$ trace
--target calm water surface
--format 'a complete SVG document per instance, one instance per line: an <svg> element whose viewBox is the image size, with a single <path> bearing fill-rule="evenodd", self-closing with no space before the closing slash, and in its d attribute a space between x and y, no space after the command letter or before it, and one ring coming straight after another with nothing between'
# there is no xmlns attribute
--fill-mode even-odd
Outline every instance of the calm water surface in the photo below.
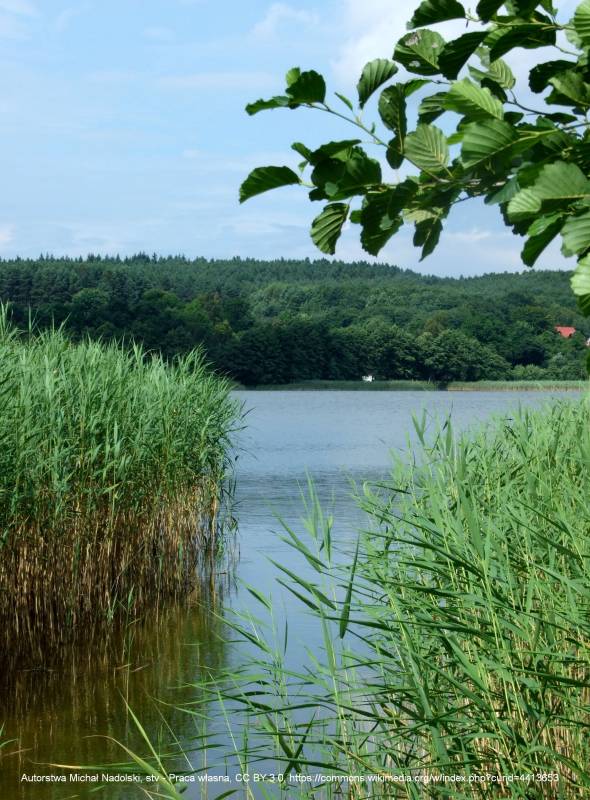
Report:
<svg viewBox="0 0 590 800"><path fill-rule="evenodd" d="M4 723L2 739L17 739L0 750L0 800L52 800L96 796L94 785L22 783L22 774L69 774L68 770L43 764L98 764L128 760L112 738L145 752L126 704L137 714L151 739L170 741L170 735L162 732L164 718L180 741L194 741L202 732L200 720L155 701L174 703L199 697L199 690L186 686L225 666L239 665L245 656L239 646L223 641L222 606L258 613L260 607L244 587L245 582L272 596L279 627L288 615L291 665L305 659L304 647L317 648L321 645L304 609L276 583L277 569L269 559L285 564L305 576L306 566L280 538L282 522L302 531L302 498L311 475L321 502L334 513L334 536L344 553L362 519L352 497L351 483L386 477L392 452L403 453L412 439L412 415L425 410L433 423L450 415L457 430L479 423L494 415L509 416L518 406L537 407L558 396L574 399L573 393L517 392L288 392L236 392L248 411L247 426L240 436L236 465L236 514L238 521L235 574L222 576L218 586L206 592L207 600L130 623L107 647L83 646L69 655L67 663L23 672L0 689L0 726ZM144 796L140 790L128 785L107 787L98 797L122 799ZM190 799L204 796L201 789L190 784L185 796ZM215 771L224 772L221 755ZM222 787L209 793L212 798L223 791Z"/></svg>

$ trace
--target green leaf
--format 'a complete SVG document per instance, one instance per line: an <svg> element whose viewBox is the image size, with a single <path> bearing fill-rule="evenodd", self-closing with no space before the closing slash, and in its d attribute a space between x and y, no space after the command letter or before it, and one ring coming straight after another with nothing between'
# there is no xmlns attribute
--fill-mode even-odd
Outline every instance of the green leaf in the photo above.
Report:
<svg viewBox="0 0 590 800"><path fill-rule="evenodd" d="M481 122L472 123L466 127L462 147L461 155L464 166L470 168L501 154L505 154L511 150L514 144L519 138L513 126L501 120L488 119Z"/></svg>
<svg viewBox="0 0 590 800"><path fill-rule="evenodd" d="M362 230L361 235L361 243L364 250L373 255L377 255L388 241L399 229L403 223L403 219L399 216L390 216L389 205L390 193L388 191L377 193L370 193L366 196L361 213Z"/></svg>
<svg viewBox="0 0 590 800"><path fill-rule="evenodd" d="M515 48L535 49L536 48L555 45L556 41L556 31L555 27L531 23L510 26L501 36L494 35L495 30L488 39L490 46L490 59L494 61Z"/></svg>
<svg viewBox="0 0 590 800"><path fill-rule="evenodd" d="M487 79L492 81L500 86L504 89L512 89L516 83L516 79L512 71L508 65L504 60L498 58L491 62L486 77Z"/></svg>
<svg viewBox="0 0 590 800"><path fill-rule="evenodd" d="M370 186L382 183L381 167L378 161L369 157L361 148L353 148L348 154L346 159L329 158L321 161L312 172L311 179L314 184L321 191L321 199L340 200L359 194L365 194ZM320 195L314 195L314 199Z"/></svg>
<svg viewBox="0 0 590 800"><path fill-rule="evenodd" d="M571 279L571 287L578 300L579 307L586 316L590 316L590 257L586 257L580 260Z"/></svg>
<svg viewBox="0 0 590 800"><path fill-rule="evenodd" d="M473 120L485 118L490 116L499 119L503 118L503 107L501 102L490 93L489 89L478 86L467 78L460 81L453 83L447 95L445 106L448 109L464 115Z"/></svg>
<svg viewBox="0 0 590 800"><path fill-rule="evenodd" d="M569 217L563 226L562 233L563 241L562 250L563 256L570 256L574 255L581 256L585 255L590 247L590 210L578 216L573 216Z"/></svg>
<svg viewBox="0 0 590 800"><path fill-rule="evenodd" d="M420 27L458 18L465 18L466 14L462 5L456 0L424 0L415 12L408 26L409 29Z"/></svg>
<svg viewBox="0 0 590 800"><path fill-rule="evenodd" d="M564 125L569 125L570 123L574 123L578 121L578 117L573 115L559 112L549 113L545 115L547 119L551 120L553 122Z"/></svg>
<svg viewBox="0 0 590 800"><path fill-rule="evenodd" d="M590 85L584 81L581 75L572 71L567 71L549 79L549 83L557 90L557 92L570 100L577 106L584 108L590 107ZM548 102L555 102L559 99L552 95L548 98Z"/></svg>
<svg viewBox="0 0 590 800"><path fill-rule="evenodd" d="M354 109L353 105L350 99L341 93L335 92L335 96L339 98L343 104L347 106L352 112Z"/></svg>
<svg viewBox="0 0 590 800"><path fill-rule="evenodd" d="M308 162L310 162L312 155L312 151L307 147L303 144L299 142L296 142L291 145L291 149L298 153L300 155Z"/></svg>
<svg viewBox="0 0 590 800"><path fill-rule="evenodd" d="M428 218L416 223L415 229L415 233L413 241L414 245L422 248L421 260L423 260L434 251L439 241L443 228L440 216Z"/></svg>
<svg viewBox="0 0 590 800"><path fill-rule="evenodd" d="M590 46L590 0L583 0L578 6L573 18L573 23L574 29L581 42L586 46Z"/></svg>
<svg viewBox="0 0 590 800"><path fill-rule="evenodd" d="M255 168L241 185L239 198L242 203L254 196L279 187L301 183L299 176L287 166L269 166Z"/></svg>
<svg viewBox="0 0 590 800"><path fill-rule="evenodd" d="M422 75L438 75L440 71L438 59L445 45L443 37L436 32L427 29L423 29L408 34L401 38L396 46L393 58L405 67L408 71Z"/></svg>
<svg viewBox="0 0 590 800"><path fill-rule="evenodd" d="M446 97L447 92L440 92L428 96L423 99L418 109L418 119L420 123L428 124L434 121L446 110L444 106L444 100Z"/></svg>
<svg viewBox="0 0 590 800"><path fill-rule="evenodd" d="M566 207L573 202L590 198L590 183L582 171L574 164L559 161L543 166L536 179L529 187L522 189L513 197L508 206L508 216L513 222L537 215L541 210L542 206L549 205L560 207Z"/></svg>
<svg viewBox="0 0 590 800"><path fill-rule="evenodd" d="M355 576L358 559L360 540L357 540L357 543L354 557L350 573L350 576L345 598L343 605L339 626L339 634L341 639L345 637L349 622L352 597Z"/></svg>
<svg viewBox="0 0 590 800"><path fill-rule="evenodd" d="M521 19L529 19L537 7L540 3L540 0L507 0L506 5L508 12Z"/></svg>
<svg viewBox="0 0 590 800"><path fill-rule="evenodd" d="M389 199L388 214L392 217L398 216L404 209L406 209L419 190L419 184L416 179L409 178L394 186L389 193Z"/></svg>
<svg viewBox="0 0 590 800"><path fill-rule="evenodd" d="M297 104L305 104L324 103L326 94L326 86L325 81L322 75L313 70L301 72L297 75L295 68L292 72L293 82L289 84L286 90L286 94Z"/></svg>
<svg viewBox="0 0 590 800"><path fill-rule="evenodd" d="M408 81L404 83L398 85L403 86L403 90L406 97L410 96L425 86L431 83L431 81L426 79L420 79L416 78Z"/></svg>
<svg viewBox="0 0 590 800"><path fill-rule="evenodd" d="M422 79L414 79L404 83L399 83L385 89L381 94L378 107L379 113L384 124L391 130L395 132L395 136L389 143L386 154L387 161L393 169L398 169L403 162L403 150L407 128L407 118L406 114L407 98L430 82Z"/></svg>
<svg viewBox="0 0 590 800"><path fill-rule="evenodd" d="M507 102L507 96L505 90L496 83L485 76L481 81L481 87L489 90L492 94L495 97L503 104Z"/></svg>
<svg viewBox="0 0 590 800"><path fill-rule="evenodd" d="M385 125L399 136L403 143L406 134L407 128L406 107L407 103L403 84L397 84L387 88L381 94L379 99L378 110L382 120Z"/></svg>
<svg viewBox="0 0 590 800"><path fill-rule="evenodd" d="M524 247L521 255L523 262L528 266L532 267L540 255L557 235L561 229L563 224L563 217L560 213L546 217L542 217L538 219L532 224L527 233L529 238Z"/></svg>
<svg viewBox="0 0 590 800"><path fill-rule="evenodd" d="M438 172L446 167L449 161L449 151L445 135L440 129L434 126L422 124L418 126L417 130L407 136L404 149L405 156L420 169L429 172Z"/></svg>
<svg viewBox="0 0 590 800"><path fill-rule="evenodd" d="M467 33L445 45L439 57L439 64L441 73L447 78L452 80L456 79L461 69L486 37L488 31L480 32Z"/></svg>
<svg viewBox="0 0 590 800"><path fill-rule="evenodd" d="M361 143L359 139L351 140L333 141L321 146L309 154L309 160L312 165L318 165L323 159L338 157L344 160L348 157L353 147Z"/></svg>
<svg viewBox="0 0 590 800"><path fill-rule="evenodd" d="M377 89L384 83L393 77L398 71L397 65L392 61L388 59L376 59L368 63L364 67L359 81L357 87L360 108L363 108L366 102Z"/></svg>
<svg viewBox="0 0 590 800"><path fill-rule="evenodd" d="M529 85L532 91L536 93L542 93L547 87L551 78L576 66L575 62L572 62L561 59L559 60L549 61L537 65L530 70L529 77Z"/></svg>
<svg viewBox="0 0 590 800"><path fill-rule="evenodd" d="M286 86L289 87L299 79L301 75L301 69L298 67L293 67L288 70L285 77Z"/></svg>
<svg viewBox="0 0 590 800"><path fill-rule="evenodd" d="M480 0L476 8L477 14L483 22L488 22L497 12L503 4L505 0Z"/></svg>
<svg viewBox="0 0 590 800"><path fill-rule="evenodd" d="M252 116L261 111L288 107L291 101L289 97L285 96L276 96L267 100L260 99L247 105L245 111Z"/></svg>
<svg viewBox="0 0 590 800"><path fill-rule="evenodd" d="M347 218L349 210L349 205L342 203L334 203L326 206L322 212L313 221L311 229L311 237L315 245L323 252L327 254L334 255L336 244L341 234L343 226Z"/></svg>
<svg viewBox="0 0 590 800"><path fill-rule="evenodd" d="M509 202L518 192L520 188L516 177L512 177L498 189L486 197L485 202L487 204L504 204Z"/></svg>
<svg viewBox="0 0 590 800"><path fill-rule="evenodd" d="M399 168L403 162L404 158L402 142L399 136L391 138L386 151L386 159L390 167L395 170L399 169Z"/></svg>

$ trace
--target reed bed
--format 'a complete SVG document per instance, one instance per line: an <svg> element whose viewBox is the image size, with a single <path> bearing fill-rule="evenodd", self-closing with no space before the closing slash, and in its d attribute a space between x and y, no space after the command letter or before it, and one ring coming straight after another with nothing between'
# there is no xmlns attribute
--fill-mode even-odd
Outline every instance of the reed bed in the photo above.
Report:
<svg viewBox="0 0 590 800"><path fill-rule="evenodd" d="M129 616L157 599L182 595L194 588L199 560L204 551L214 549L222 481L228 466L228 447L240 411L230 396L230 385L209 372L200 353L194 352L171 365L139 349L87 342L73 346L60 331L25 335L11 328L4 310L0 320L0 630L2 652L43 652L49 643L60 644L77 632L90 637L91 623L112 621L122 607Z"/></svg>
<svg viewBox="0 0 590 800"><path fill-rule="evenodd" d="M586 400L557 403L540 412L521 411L514 419L499 421L475 435L455 436L449 424L434 437L428 434L425 419L416 422L419 445L411 461L400 462L389 481L378 487L365 487L359 501L367 513L367 530L360 535L356 553L336 557L331 522L314 503L307 538L287 529L286 537L312 568L313 580L285 567L283 584L306 606L323 632L324 652L309 653L309 666L295 671L285 663L281 633L276 645L256 620L235 620L234 626L254 650L253 663L224 679L224 705L243 710L241 733L235 712L230 715L240 768L282 775L282 782L245 790L247 797L289 795L308 798L507 798L569 800L590 797L590 403ZM261 611L272 607L269 599L258 594Z"/></svg>

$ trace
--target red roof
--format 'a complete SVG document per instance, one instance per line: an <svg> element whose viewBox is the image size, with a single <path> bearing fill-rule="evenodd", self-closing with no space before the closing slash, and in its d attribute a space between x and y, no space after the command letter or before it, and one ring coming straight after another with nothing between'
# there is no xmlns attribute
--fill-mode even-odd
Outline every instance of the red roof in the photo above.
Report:
<svg viewBox="0 0 590 800"><path fill-rule="evenodd" d="M573 336L576 332L576 328L567 326L555 326L555 330L564 338L569 338Z"/></svg>

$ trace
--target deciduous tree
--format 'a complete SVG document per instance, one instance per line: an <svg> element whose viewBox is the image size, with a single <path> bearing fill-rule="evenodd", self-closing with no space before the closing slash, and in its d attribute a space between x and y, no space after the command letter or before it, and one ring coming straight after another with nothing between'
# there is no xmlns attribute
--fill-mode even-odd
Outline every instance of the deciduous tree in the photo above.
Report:
<svg viewBox="0 0 590 800"><path fill-rule="evenodd" d="M478 198L499 209L506 225L523 238L522 262L531 267L554 238L561 236L563 255L576 257L577 266L571 283L583 312L590 313L590 0L583 0L569 21L561 21L551 0L480 0L472 14L458 0L424 0L412 15L408 33L392 46L392 58L378 58L366 64L360 76L354 101L340 94L329 100L325 78L314 70L289 69L284 94L247 105L249 115L272 109L308 109L347 119L354 132L350 139L329 142L313 149L298 141L291 146L302 159L298 172L286 166L256 167L240 187L241 202L268 190L290 185L306 187L311 200L325 204L311 224L311 237L321 252L333 254L346 221L359 225L362 248L375 256L404 225L414 226L414 243L425 257L434 252L450 212L462 202ZM508 63L516 50L540 50L543 55L527 75L528 86L523 86ZM447 42L432 25L450 20L465 20L465 33ZM362 116L370 102L375 105L374 122ZM383 156L376 159L366 145L379 147ZM419 102L414 120L408 110L417 98Z"/></svg>

